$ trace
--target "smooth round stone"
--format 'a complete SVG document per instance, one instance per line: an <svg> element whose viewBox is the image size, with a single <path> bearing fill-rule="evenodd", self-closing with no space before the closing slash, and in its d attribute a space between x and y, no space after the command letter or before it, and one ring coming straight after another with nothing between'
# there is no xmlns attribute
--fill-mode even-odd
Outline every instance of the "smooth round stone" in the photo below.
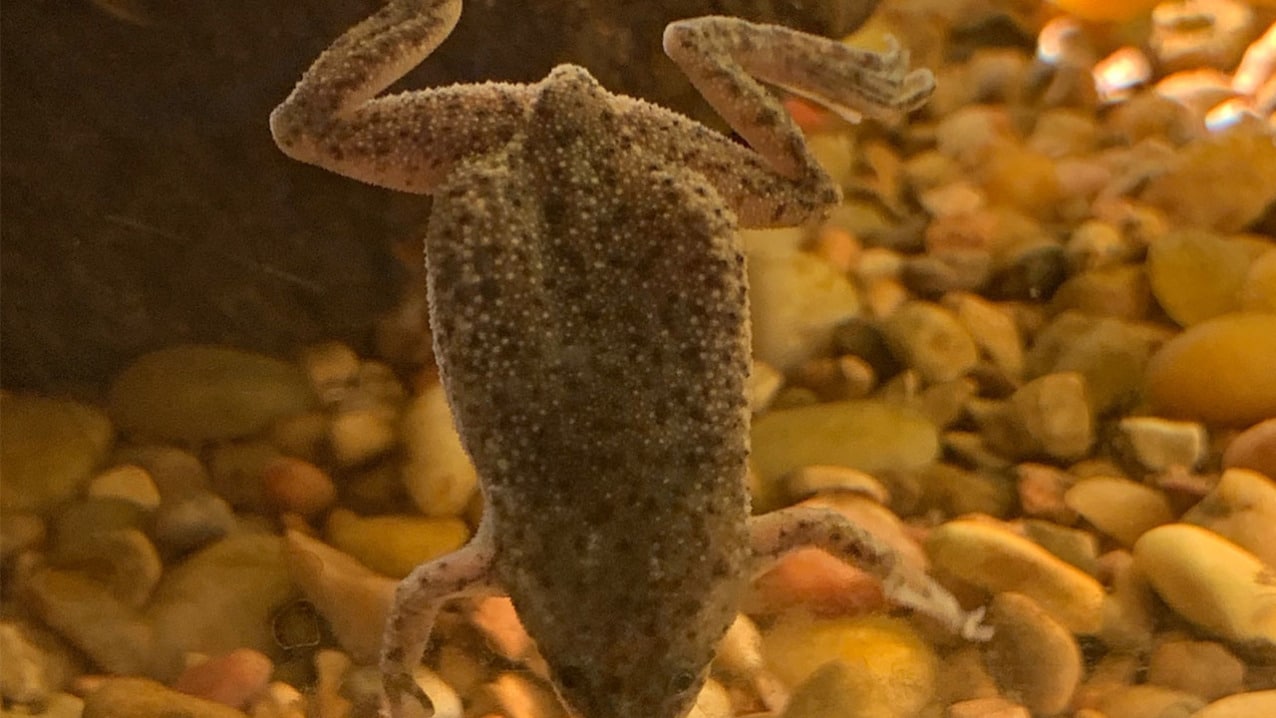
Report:
<svg viewBox="0 0 1276 718"><path fill-rule="evenodd" d="M343 411L332 418L329 425L328 444L332 458L338 466L347 467L366 463L383 455L393 448L397 439L396 429L397 413L390 407L372 406Z"/></svg>
<svg viewBox="0 0 1276 718"><path fill-rule="evenodd" d="M1183 691L1200 697L1205 700L1214 700L1243 690L1246 668L1245 664L1222 644L1209 641L1169 640L1156 646L1148 661L1147 682Z"/></svg>
<svg viewBox="0 0 1276 718"><path fill-rule="evenodd" d="M137 718L141 716L180 716L184 718L245 718L245 713L221 704L185 694L169 688L155 681L142 678L111 677L105 679L85 699L83 718Z"/></svg>
<svg viewBox="0 0 1276 718"><path fill-rule="evenodd" d="M1101 532L1111 537L1128 548L1146 531L1174 520L1174 512L1163 493L1151 487L1125 479L1113 477L1092 477L1080 481L1067 490L1064 499L1066 505L1093 525Z"/></svg>
<svg viewBox="0 0 1276 718"><path fill-rule="evenodd" d="M44 513L77 494L89 479L94 468L102 462L112 442L114 433L108 418L95 408L72 401L14 394L0 395L0 509L6 512Z"/></svg>
<svg viewBox="0 0 1276 718"><path fill-rule="evenodd" d="M154 517L151 532L158 546L168 555L179 555L206 545L230 534L236 527L236 518L229 504L219 496L210 492L201 492L161 503Z"/></svg>
<svg viewBox="0 0 1276 718"><path fill-rule="evenodd" d="M1140 197L1145 202L1159 208L1183 226L1208 227L1223 232L1240 231L1259 219L1276 198L1276 146L1263 123L1253 123L1257 126L1239 126L1226 132L1213 133L1198 141L1189 143L1174 155L1173 167L1150 180Z"/></svg>
<svg viewBox="0 0 1276 718"><path fill-rule="evenodd" d="M1276 595L1271 588L1269 576L1273 570L1252 554L1218 535L1197 526L1179 523L1155 528L1144 534L1134 546L1135 564L1165 602L1181 616L1197 626L1243 646L1269 650L1276 646Z"/></svg>
<svg viewBox="0 0 1276 718"><path fill-rule="evenodd" d="M44 567L26 581L24 599L33 611L43 622L90 659L99 669L116 674L144 674L150 669L153 644L153 635L150 626L136 610L120 602L107 587L82 572Z"/></svg>
<svg viewBox="0 0 1276 718"><path fill-rule="evenodd" d="M1209 493L1182 517L1184 522L1201 526L1251 552L1269 566L1276 567L1276 482L1258 473L1243 469L1228 469Z"/></svg>
<svg viewBox="0 0 1276 718"><path fill-rule="evenodd" d="M458 549L469 539L469 529L463 521L453 518L433 518L403 515L362 517L344 509L336 509L329 516L324 534L334 547L349 554L373 570L394 578L402 578L418 565Z"/></svg>
<svg viewBox="0 0 1276 718"><path fill-rule="evenodd" d="M1036 378L1015 391L1010 400L1013 417L1044 454L1063 460L1079 459L1088 453L1095 440L1094 421L1087 395L1084 375L1073 372L1049 374Z"/></svg>
<svg viewBox="0 0 1276 718"><path fill-rule="evenodd" d="M140 357L114 380L110 393L110 413L124 431L144 436L190 443L226 439L255 434L280 417L303 412L314 406L316 399L305 374L298 366L274 358L226 347L202 345L184 345L157 351Z"/></svg>
<svg viewBox="0 0 1276 718"><path fill-rule="evenodd" d="M1254 718L1258 716L1267 716L1276 715L1276 690L1263 690L1236 694L1214 701L1198 711L1192 714L1191 718Z"/></svg>
<svg viewBox="0 0 1276 718"><path fill-rule="evenodd" d="M1011 377L1022 376L1024 365L1023 342L1012 315L997 305L977 295L962 293L946 297L944 304L954 311L958 320L962 324L981 350L988 355L995 365Z"/></svg>
<svg viewBox="0 0 1276 718"><path fill-rule="evenodd" d="M755 356L782 371L789 371L828 348L834 328L843 321L858 314L860 310L860 299L855 286L831 264L811 254L795 250L781 242L768 242L765 234L754 232L749 235L761 235L758 241L749 241L748 270L753 349Z"/></svg>
<svg viewBox="0 0 1276 718"><path fill-rule="evenodd" d="M454 425L451 411L442 386L432 382L411 400L403 416L400 431L406 454L402 475L404 486L419 510L428 517L460 516L477 490L478 480L477 473L463 447Z"/></svg>
<svg viewBox="0 0 1276 718"><path fill-rule="evenodd" d="M1192 229L1173 231L1156 240L1148 249L1147 268L1152 290L1158 302L1170 317L1184 327L1239 309L1241 289L1245 282L1251 262L1250 254L1241 244L1207 231Z"/></svg>
<svg viewBox="0 0 1276 718"><path fill-rule="evenodd" d="M1259 257L1250 266L1245 281L1240 293L1241 309L1248 311L1276 313L1276 249L1272 249Z"/></svg>
<svg viewBox="0 0 1276 718"><path fill-rule="evenodd" d="M1164 718L1168 716L1190 716L1206 704L1199 697L1184 692L1153 685L1127 685L1117 687L1106 693L1099 699L1096 707L1104 717L1139 718Z"/></svg>
<svg viewBox="0 0 1276 718"><path fill-rule="evenodd" d="M137 529L114 529L67 536L65 531L51 559L57 564L80 568L101 582L122 603L133 608L140 608L146 603L162 574L163 568L159 554L147 536Z"/></svg>
<svg viewBox="0 0 1276 718"><path fill-rule="evenodd" d="M1254 425L1237 435L1228 445L1223 455L1223 468L1241 468L1250 469L1276 481L1276 417Z"/></svg>
<svg viewBox="0 0 1276 718"><path fill-rule="evenodd" d="M331 477L324 471L310 462L297 458L281 456L273 459L265 465L262 474L262 490L267 502L281 512L298 514L302 516L312 517L321 513L331 506L337 497L336 487Z"/></svg>
<svg viewBox="0 0 1276 718"><path fill-rule="evenodd" d="M1165 344L1148 363L1145 385L1148 400L1158 412L1171 417L1187 418L1227 425L1247 425L1276 416L1276 373L1273 369L1273 359L1276 355L1276 314L1238 313L1223 316L1195 325Z"/></svg>
<svg viewBox="0 0 1276 718"><path fill-rule="evenodd" d="M1057 621L1073 633L1094 634L1101 628L1105 589L1092 577L1048 552L1037 544L992 520L975 518L950 521L931 531L925 544L934 568L947 572L995 594L1010 591L1021 593L1031 598Z"/></svg>
<svg viewBox="0 0 1276 718"><path fill-rule="evenodd" d="M88 485L87 496L99 498L116 498L131 501L146 510L152 510L158 507L160 500L160 495L156 486L149 473L142 467L130 464L124 464L107 470L95 476Z"/></svg>
<svg viewBox="0 0 1276 718"><path fill-rule="evenodd" d="M902 620L872 616L863 618L818 620L796 617L783 619L764 633L763 646L768 665L780 680L802 692L810 691L812 704L817 695L832 701L837 695L838 706L850 712L837 714L849 718L903 718L917 715L930 700L935 689L937 658L927 644ZM845 669L825 668L830 662L844 663ZM815 687L804 688L808 681L816 681Z"/></svg>
<svg viewBox="0 0 1276 718"><path fill-rule="evenodd" d="M306 597L329 623L340 645L359 663L374 663L378 655L385 625L398 582L375 573L350 556L314 538L295 531L288 531L284 534L289 572Z"/></svg>
<svg viewBox="0 0 1276 718"><path fill-rule="evenodd" d="M1195 468L1203 459L1208 450L1208 435L1205 427L1195 422L1173 421L1157 417L1126 417L1119 422L1119 428L1137 461L1146 469L1153 472L1162 472L1175 466L1191 469Z"/></svg>
<svg viewBox="0 0 1276 718"><path fill-rule="evenodd" d="M1020 593L1007 592L996 595L989 609L988 623L995 631L985 650L985 661L1004 693L1014 696L1035 714L1052 715L1062 712L1068 707L1082 677L1082 658L1080 650L1070 631L1056 621L1030 598Z"/></svg>
<svg viewBox="0 0 1276 718"><path fill-rule="evenodd" d="M913 301L902 306L883 321L882 330L891 349L907 365L917 370L930 383L949 381L958 378L973 368L979 360L979 351L971 335L954 314L941 306L929 302Z"/></svg>
<svg viewBox="0 0 1276 718"><path fill-rule="evenodd" d="M1103 22L1122 21L1131 19L1156 4L1158 0L1052 0L1054 4L1068 13L1084 20Z"/></svg>
<svg viewBox="0 0 1276 718"><path fill-rule="evenodd" d="M1040 331L1025 358L1026 374L1030 376L1064 372L1076 372L1085 377L1088 400L1098 414L1127 404L1137 396L1146 365L1154 345L1160 342L1162 332L1139 324L1111 318L1097 319L1066 311Z"/></svg>
<svg viewBox="0 0 1276 718"><path fill-rule="evenodd" d="M251 699L262 692L268 683L274 668L272 661L262 653L249 649L236 649L224 655L215 657L187 668L175 681L173 688L180 692L239 709L245 708Z"/></svg>
<svg viewBox="0 0 1276 718"><path fill-rule="evenodd" d="M849 467L873 474L889 470L915 469L930 463L938 454L939 445L937 428L922 415L912 410L878 400L828 403L770 412L755 420L752 430L752 463L762 481L770 485L795 469L813 465L829 465Z"/></svg>

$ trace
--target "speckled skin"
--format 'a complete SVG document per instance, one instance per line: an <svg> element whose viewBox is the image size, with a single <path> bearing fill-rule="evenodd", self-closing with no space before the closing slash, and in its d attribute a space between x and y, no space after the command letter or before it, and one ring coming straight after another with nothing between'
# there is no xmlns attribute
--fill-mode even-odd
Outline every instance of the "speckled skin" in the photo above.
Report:
<svg viewBox="0 0 1276 718"><path fill-rule="evenodd" d="M720 639L733 619L757 553L777 554L792 548L792 537L824 536L833 551L891 574L893 557L852 528L820 533L826 515L805 513L798 523L770 520L760 534L751 526L745 481L748 428L745 386L750 364L744 261L736 226L789 225L816 217L839 198L838 190L811 157L790 118L750 74L803 91L845 111L886 112L912 108L931 90L929 73L907 73L903 54L876 55L779 28L714 17L674 23L665 34L665 48L751 147L746 148L673 112L604 91L583 68L561 65L539 84L455 86L375 99L376 94L426 56L447 35L459 12L459 0L395 1L332 44L270 120L277 143L290 155L368 182L436 197L426 242L431 318L440 370L464 444L478 469L488 509L475 541L454 555L419 568L401 586L382 659L391 715L431 715L412 677L439 603L461 593L508 592L567 704L585 718L680 718L690 709Z"/></svg>

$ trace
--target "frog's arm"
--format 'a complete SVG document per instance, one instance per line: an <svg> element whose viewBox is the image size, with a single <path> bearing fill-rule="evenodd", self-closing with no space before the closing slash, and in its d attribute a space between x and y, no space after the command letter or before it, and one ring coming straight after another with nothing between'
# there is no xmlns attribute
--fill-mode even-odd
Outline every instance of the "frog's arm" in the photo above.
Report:
<svg viewBox="0 0 1276 718"><path fill-rule="evenodd" d="M940 621L945 627L969 640L983 641L991 637L991 629L981 624L983 609L966 612L948 591L920 570L904 562L899 554L843 515L831 509L799 506L777 511L750 519L750 526L753 550L759 572L787 553L809 546L821 549L833 556L872 574L881 580L886 597L893 602L920 612Z"/></svg>
<svg viewBox="0 0 1276 718"><path fill-rule="evenodd" d="M515 133L526 103L526 86L492 83L435 88L382 97L375 96L426 58L450 34L460 16L461 0L391 0L375 14L351 28L318 57L286 100L271 113L270 128L277 145L289 156L365 182L414 193L430 193L458 160L499 147Z"/></svg>
<svg viewBox="0 0 1276 718"><path fill-rule="evenodd" d="M749 162L737 152L697 153L687 163L710 179L731 204L745 227L796 223L817 215L838 199L837 188L808 151L799 128L759 79L813 100L845 116L871 115L885 118L915 109L928 99L935 84L929 70L907 71L908 55L895 47L885 53L875 53L779 26L756 24L734 18L714 16L671 22L664 35L665 52L678 63L701 94L756 153L760 161Z"/></svg>

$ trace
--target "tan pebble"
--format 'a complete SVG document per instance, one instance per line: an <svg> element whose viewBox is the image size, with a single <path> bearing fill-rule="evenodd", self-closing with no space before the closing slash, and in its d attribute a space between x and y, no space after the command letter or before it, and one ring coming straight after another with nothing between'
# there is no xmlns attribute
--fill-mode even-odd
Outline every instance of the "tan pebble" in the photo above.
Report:
<svg viewBox="0 0 1276 718"><path fill-rule="evenodd" d="M111 677L106 679L90 694L85 699L83 718L137 718L141 716L182 716L186 718L244 718L245 714L228 706L172 690L155 681L142 678Z"/></svg>
<svg viewBox="0 0 1276 718"><path fill-rule="evenodd" d="M771 402L784 384L784 377L775 368L763 361L755 360L746 388L748 395L751 412L758 413L768 408Z"/></svg>
<svg viewBox="0 0 1276 718"><path fill-rule="evenodd" d="M353 703L343 695L342 689L344 680L352 665L350 657L337 650L326 649L314 653L315 678L312 693L312 703L314 712L322 718L349 716L352 711Z"/></svg>
<svg viewBox="0 0 1276 718"><path fill-rule="evenodd" d="M1023 706L1001 697L989 697L968 700L949 705L945 714L945 718L1031 718L1031 712Z"/></svg>
<svg viewBox="0 0 1276 718"><path fill-rule="evenodd" d="M273 681L268 685L263 693L254 700L248 711L249 715L253 718L307 718L305 696L290 684L280 681Z"/></svg>
<svg viewBox="0 0 1276 718"><path fill-rule="evenodd" d="M911 299L911 292L900 280L885 278L870 281L864 287L864 303L866 307L868 316L880 318L890 316Z"/></svg>
<svg viewBox="0 0 1276 718"><path fill-rule="evenodd" d="M1092 533L1059 525L1052 522L1035 519L1029 519L1022 522L1022 527L1026 536L1066 562L1091 575L1096 575L1098 571L1098 540Z"/></svg>
<svg viewBox="0 0 1276 718"><path fill-rule="evenodd" d="M501 714L509 718L559 718L565 714L551 691L522 674L504 671L486 686L486 692L492 696L501 710Z"/></svg>
<svg viewBox="0 0 1276 718"><path fill-rule="evenodd" d="M730 693L719 683L711 678L703 685L687 718L733 718L734 714Z"/></svg>
<svg viewBox="0 0 1276 718"><path fill-rule="evenodd" d="M784 372L828 349L833 329L837 324L860 313L860 302L857 289L836 267L811 254L783 248L764 248L759 242L748 250L748 269L750 304L752 308L753 346L754 355Z"/></svg>
<svg viewBox="0 0 1276 718"><path fill-rule="evenodd" d="M1204 706L1205 702L1192 694L1152 685L1128 685L1114 688L1103 696L1097 703L1097 709L1107 716L1119 716L1123 718L1162 718L1166 716L1187 716Z"/></svg>
<svg viewBox="0 0 1276 718"><path fill-rule="evenodd" d="M1020 505L1025 515L1044 518L1067 525L1073 523L1076 517L1075 512L1065 504L1064 497L1067 489L1075 483L1075 478L1067 472L1045 464L1031 463L1020 463L1015 468Z"/></svg>
<svg viewBox="0 0 1276 718"><path fill-rule="evenodd" d="M1264 690L1241 693L1222 698L1213 702L1196 712L1192 714L1191 718L1253 718L1257 716L1268 716L1276 714L1276 690Z"/></svg>
<svg viewBox="0 0 1276 718"><path fill-rule="evenodd" d="M1012 462L998 454L985 444L983 437L979 433L967 431L948 431L943 434L943 447L946 452L952 455L957 463L967 464L986 471L1003 471L1011 468Z"/></svg>
<svg viewBox="0 0 1276 718"><path fill-rule="evenodd" d="M477 490L477 473L463 447L454 426L451 412L442 386L432 381L413 398L403 416L400 430L407 457L403 470L403 484L419 510L428 517L459 516Z"/></svg>
<svg viewBox="0 0 1276 718"><path fill-rule="evenodd" d="M1096 712L1101 700L1113 691L1138 682L1145 667L1145 660L1142 656L1132 653L1112 651L1101 657L1089 667L1085 680L1076 693L1074 704L1078 709Z"/></svg>
<svg viewBox="0 0 1276 718"><path fill-rule="evenodd" d="M172 687L178 691L235 708L244 709L250 701L264 691L274 669L272 661L262 653L249 649L238 649L187 668L178 678Z"/></svg>
<svg viewBox="0 0 1276 718"><path fill-rule="evenodd" d="M1155 597L1151 587L1144 576L1134 568L1134 560L1131 552L1120 550L1107 553L1100 558L1101 570L1110 589L1103 611L1103 625L1100 635L1101 640L1112 649L1138 655L1144 655L1151 645L1158 611Z"/></svg>
<svg viewBox="0 0 1276 718"><path fill-rule="evenodd" d="M935 704L942 705L998 697L999 693L995 680L989 674L981 653L981 648L972 644L961 647L943 657L939 664Z"/></svg>
<svg viewBox="0 0 1276 718"><path fill-rule="evenodd" d="M862 248L858 240L849 232L844 229L830 226L821 228L816 237L812 249L815 254L843 273L849 272L857 262Z"/></svg>
<svg viewBox="0 0 1276 718"><path fill-rule="evenodd" d="M1087 396L1085 378L1078 373L1068 372L1045 375L1033 380L1016 391L1009 401L1014 417L1045 454L1061 460L1072 460L1086 456L1094 442L1094 422Z"/></svg>
<svg viewBox="0 0 1276 718"><path fill-rule="evenodd" d="M360 663L370 663L377 659L385 623L393 599L396 581L375 574L353 558L315 539L294 531L289 531L285 534L289 572L304 594L328 621L341 645Z"/></svg>
<svg viewBox="0 0 1276 718"><path fill-rule="evenodd" d="M930 189L947 186L957 182L961 182L964 171L954 159L934 149L928 149L905 158L903 169L907 183L915 188L920 196Z"/></svg>
<svg viewBox="0 0 1276 718"><path fill-rule="evenodd" d="M849 467L870 473L920 467L932 461L938 452L938 438L935 426L916 412L879 401L856 401L852 402L834 402L766 413L754 422L752 430L752 462L762 482L771 485L792 470L809 465L835 465ZM766 505L765 495L757 499L760 505Z"/></svg>
<svg viewBox="0 0 1276 718"><path fill-rule="evenodd" d="M1268 251L1251 263L1240 293L1240 306L1245 311L1276 313L1276 251Z"/></svg>
<svg viewBox="0 0 1276 718"><path fill-rule="evenodd" d="M1091 219L1082 223L1073 230L1065 246L1065 250L1071 266L1079 270L1090 270L1113 266L1133 257L1136 249L1122 234L1119 228L1111 223L1096 219Z"/></svg>
<svg viewBox="0 0 1276 718"><path fill-rule="evenodd" d="M1063 197L1053 159L1047 155L1024 146L1009 145L998 149L979 169L988 195L1036 217L1047 218L1052 216L1058 204Z"/></svg>
<svg viewBox="0 0 1276 718"><path fill-rule="evenodd" d="M1167 138L1176 145L1205 135L1205 129L1201 118L1180 103L1151 90L1137 93L1127 100L1114 106L1105 123L1107 130L1130 144L1149 138Z"/></svg>
<svg viewBox="0 0 1276 718"><path fill-rule="evenodd" d="M875 369L868 361L860 357L852 355L843 355L835 359L842 379L843 389L843 398L850 400L866 398L877 385L878 377Z"/></svg>
<svg viewBox="0 0 1276 718"><path fill-rule="evenodd" d="M1244 690L1245 664L1223 645L1208 641L1170 640L1158 644L1150 656L1148 665L1147 682L1193 694L1208 702Z"/></svg>
<svg viewBox="0 0 1276 718"><path fill-rule="evenodd" d="M916 369L929 382L948 381L959 377L974 367L979 357L977 348L970 334L951 312L938 305L914 300L902 306L883 321L882 330L893 351L908 365Z"/></svg>
<svg viewBox="0 0 1276 718"><path fill-rule="evenodd" d="M163 501L208 491L212 485L210 475L200 458L189 452L175 447L151 444L127 446L116 452L115 458L122 463L132 463L141 466L150 474Z"/></svg>
<svg viewBox="0 0 1276 718"><path fill-rule="evenodd" d="M336 500L336 486L328 474L315 465L301 459L286 457L277 457L265 466L262 473L263 492L267 501L281 512L290 512L312 517L326 510Z"/></svg>
<svg viewBox="0 0 1276 718"><path fill-rule="evenodd" d="M1158 302L1170 317L1183 326L1190 326L1211 318L1239 309L1241 289L1245 282L1251 261L1250 255L1243 246L1222 236L1198 229L1172 231L1152 244L1149 249L1147 264L1151 286Z"/></svg>
<svg viewBox="0 0 1276 718"><path fill-rule="evenodd" d="M886 487L870 474L850 467L825 465L803 466L789 474L784 479L788 496L796 502L814 495L827 492L847 492L868 497L881 504L890 504L890 494Z"/></svg>
<svg viewBox="0 0 1276 718"><path fill-rule="evenodd" d="M141 608L149 599L163 572L163 565L158 552L148 537L139 529L124 528L115 530L93 531L78 535L62 537L50 558L53 563L71 567L80 567L103 584L122 603L133 608Z"/></svg>
<svg viewBox="0 0 1276 718"><path fill-rule="evenodd" d="M402 578L418 565L460 548L469 539L469 531L464 522L453 518L433 518L403 515L363 517L344 509L336 509L329 515L325 528L325 535L334 547L351 555L373 570L394 578Z"/></svg>
<svg viewBox="0 0 1276 718"><path fill-rule="evenodd" d="M97 466L103 461L114 438L114 431L108 418L96 408L68 400L4 393L0 398L0 471L4 480L0 484L0 506L5 512L16 511L43 513L78 494Z"/></svg>
<svg viewBox="0 0 1276 718"><path fill-rule="evenodd" d="M1276 482L1263 475L1244 469L1227 469L1209 494L1183 516L1184 522L1201 526L1251 552L1269 566L1276 567Z"/></svg>
<svg viewBox="0 0 1276 718"><path fill-rule="evenodd" d="M531 640L520 622L511 600L505 596L482 598L476 601L470 616L471 622L482 632L496 652L509 660L520 661L526 659L532 649Z"/></svg>
<svg viewBox="0 0 1276 718"><path fill-rule="evenodd" d="M154 517L150 531L158 547L168 555L182 554L206 545L228 535L237 527L238 523L231 507L224 499L211 492L199 492L162 502Z"/></svg>
<svg viewBox="0 0 1276 718"><path fill-rule="evenodd" d="M1147 530L1174 521L1174 514L1167 498L1158 490L1126 479L1111 477L1094 477L1080 480L1065 493L1065 504L1099 530L1128 548Z"/></svg>
<svg viewBox="0 0 1276 718"><path fill-rule="evenodd" d="M126 464L113 467L95 476L88 484L87 495L91 497L106 498L117 498L130 501L147 510L153 510L159 506L160 496L157 488L149 473L142 467L130 464Z"/></svg>
<svg viewBox="0 0 1276 718"><path fill-rule="evenodd" d="M1276 592L1270 579L1271 569L1252 554L1218 535L1199 527L1181 523L1158 527L1145 533L1134 546L1135 563L1163 600L1182 617L1213 633L1243 645L1270 648L1276 644Z"/></svg>
<svg viewBox="0 0 1276 718"><path fill-rule="evenodd" d="M394 446L398 438L396 430L397 414L392 409L377 406L343 411L332 418L328 428L328 440L333 459L340 466L348 467L364 463L383 455Z"/></svg>
<svg viewBox="0 0 1276 718"><path fill-rule="evenodd" d="M1015 499L1012 488L999 473L987 470L967 470L946 462L937 462L920 471L922 486L921 501L925 507L941 510L945 515L959 515L977 513L999 516L1008 515L1014 507Z"/></svg>
<svg viewBox="0 0 1276 718"><path fill-rule="evenodd" d="M150 626L137 610L120 602L107 587L80 572L42 567L26 581L24 599L43 623L56 631L103 670L119 674L139 674L148 671L153 649L153 638Z"/></svg>
<svg viewBox="0 0 1276 718"><path fill-rule="evenodd" d="M936 128L936 138L939 151L969 167L973 167L987 158L992 152L1002 150L1012 136L1011 121L1004 109L985 105L972 105L960 109L943 119Z"/></svg>
<svg viewBox="0 0 1276 718"><path fill-rule="evenodd" d="M1138 320L1146 318L1152 310L1152 296L1144 269L1140 266L1118 265L1087 270L1072 276L1057 289L1050 304L1053 311L1062 312L1071 310L1097 317L1111 317L1126 320Z"/></svg>
<svg viewBox="0 0 1276 718"><path fill-rule="evenodd" d="M264 513L267 507L263 493L263 474L266 466L281 455L279 450L266 440L253 440L219 444L212 450L208 463L212 489L233 506L251 511Z"/></svg>
<svg viewBox="0 0 1276 718"><path fill-rule="evenodd" d="M1148 363L1145 386L1152 407L1168 416L1193 419L1229 425L1245 425L1276 416L1276 372L1272 371L1271 357L1276 356L1276 314L1249 313L1225 315L1193 326L1164 345Z"/></svg>
<svg viewBox="0 0 1276 718"><path fill-rule="evenodd" d="M1199 423L1167 420L1157 417L1128 417L1121 420L1118 426L1139 464L1149 471L1158 472L1167 470L1174 466L1180 466L1190 469L1194 468L1203 460L1208 449L1208 436L1206 428Z"/></svg>
<svg viewBox="0 0 1276 718"><path fill-rule="evenodd" d="M988 620L995 633L985 649L985 659L990 670L1006 694L1014 696L1033 712L1048 715L1062 712L1069 704L1082 676L1081 652L1069 630L1056 621L1030 598L1022 594L1007 592L997 595L990 606Z"/></svg>
<svg viewBox="0 0 1276 718"><path fill-rule="evenodd" d="M737 676L751 676L764 669L764 660L762 654L762 636L756 624L746 614L738 614L720 643L718 653L714 660L714 670Z"/></svg>
<svg viewBox="0 0 1276 718"><path fill-rule="evenodd" d="M359 368L359 356L348 346L339 342L330 342L311 346L302 350L299 361L309 380L317 396L325 403L332 403L340 399L354 384Z"/></svg>
<svg viewBox="0 0 1276 718"><path fill-rule="evenodd" d="M46 526L44 520L38 515L23 513L6 512L3 520L0 524L0 562L8 562L12 557L35 547L44 541L46 536Z"/></svg>
<svg viewBox="0 0 1276 718"><path fill-rule="evenodd" d="M884 606L885 601L880 580L818 549L804 548L792 552L780 558L764 573L755 580L745 608L752 614L777 614L789 609L800 608L821 616L855 615L874 611Z"/></svg>
<svg viewBox="0 0 1276 718"><path fill-rule="evenodd" d="M799 618L783 619L764 634L764 647L768 663L781 679L796 688L784 715L838 718L902 718L915 715L928 703L934 691L936 658L928 646L902 621L878 617L811 621Z"/></svg>
<svg viewBox="0 0 1276 718"><path fill-rule="evenodd" d="M203 345L184 345L161 350L142 356L115 378L110 391L110 412L122 430L140 435L190 443L247 436L259 432L279 417L308 410L315 402L315 397L304 374L296 365L265 356L226 347Z"/></svg>
<svg viewBox="0 0 1276 718"><path fill-rule="evenodd" d="M933 217L940 218L967 215L983 208L987 203L987 199L983 191L975 183L968 180L958 180L953 182L936 186L921 193L918 198L924 209Z"/></svg>
<svg viewBox="0 0 1276 718"><path fill-rule="evenodd" d="M1164 338L1163 333L1143 325L1111 318L1101 319L1087 317L1076 312L1064 312L1036 334L1035 340L1025 359L1026 373L1030 376L1061 372L1076 372L1085 377L1087 396L1097 412L1102 413L1128 404L1137 397L1144 377L1144 370L1154 346Z"/></svg>
<svg viewBox="0 0 1276 718"><path fill-rule="evenodd" d="M926 542L927 551L934 566L993 593L1013 591L1025 594L1036 601L1054 618L1074 633L1093 634L1101 627L1105 590L1095 579L1051 554L1043 548L996 522L984 519L959 519L943 524L930 532Z"/></svg>
<svg viewBox="0 0 1276 718"><path fill-rule="evenodd" d="M326 411L308 411L283 417L273 422L268 432L267 440L282 453L316 462L327 450L330 417Z"/></svg>
<svg viewBox="0 0 1276 718"><path fill-rule="evenodd" d="M1026 141L1026 145L1031 149L1052 158L1057 159L1071 155L1084 155L1091 151L1098 137L1098 130L1093 117L1088 113L1072 108L1051 108L1041 113L1037 118L1036 124Z"/></svg>
<svg viewBox="0 0 1276 718"><path fill-rule="evenodd" d="M955 311L957 317L982 351L988 355L996 365L1013 378L1022 375L1024 365L1022 339L1012 316L996 305L976 295L963 293L946 297L944 303Z"/></svg>
<svg viewBox="0 0 1276 718"><path fill-rule="evenodd" d="M1229 443L1223 454L1223 468L1238 468L1251 469L1276 481L1276 417L1255 424L1239 434Z"/></svg>
<svg viewBox="0 0 1276 718"><path fill-rule="evenodd" d="M931 385L922 390L914 405L928 417L939 427L947 427L955 424L963 418L965 405L978 394L979 387L972 377L963 377L958 379Z"/></svg>
<svg viewBox="0 0 1276 718"><path fill-rule="evenodd" d="M1188 145L1176 156L1172 167L1151 179L1141 194L1141 200L1161 209L1184 226L1208 227L1225 232L1240 230L1254 222L1276 198L1276 149L1266 128L1238 127L1231 131L1212 134ZM1226 176L1227 182L1217 181Z"/></svg>

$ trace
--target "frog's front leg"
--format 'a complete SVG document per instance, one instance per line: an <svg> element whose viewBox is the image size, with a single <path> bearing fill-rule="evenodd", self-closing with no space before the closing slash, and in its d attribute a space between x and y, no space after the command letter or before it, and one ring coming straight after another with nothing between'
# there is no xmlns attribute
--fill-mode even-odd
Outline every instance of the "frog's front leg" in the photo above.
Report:
<svg viewBox="0 0 1276 718"><path fill-rule="evenodd" d="M429 718L435 714L431 702L417 683L413 674L420 663L438 611L445 602L458 597L487 595L498 592L492 569L495 548L486 524L481 524L474 538L463 548L434 561L418 566L397 587L394 604L386 625L381 656L381 669L385 705L389 718Z"/></svg>
<svg viewBox="0 0 1276 718"><path fill-rule="evenodd" d="M815 101L847 117L863 114L886 119L923 105L934 89L934 78L927 69L908 71L908 56L894 45L886 54L849 47L840 42L773 25L755 24L735 18L714 16L677 21L665 28L664 50L682 68L698 91L779 177L769 177L747 163L723 164L723 154L685 153L678 158L709 178L732 204L742 226L768 226L800 223L838 201L837 189L808 150L798 127L774 98L757 80L773 84Z"/></svg>
<svg viewBox="0 0 1276 718"><path fill-rule="evenodd" d="M318 57L286 100L271 113L270 124L275 142L286 155L368 183L414 193L429 193L459 160L489 151L507 142L520 125L529 96L526 86L492 83L436 88L377 98L378 94L422 61L450 34L460 15L462 0L391 0L377 12L350 29Z"/></svg>
<svg viewBox="0 0 1276 718"><path fill-rule="evenodd" d="M951 594L929 576L904 562L896 552L844 516L831 509L797 506L752 518L750 524L753 552L760 571L787 553L807 546L818 548L846 562L869 572L881 580L886 597L894 603L916 610L941 622L945 627L969 640L986 640L991 637L991 629L981 625L983 610L966 612Z"/></svg>

